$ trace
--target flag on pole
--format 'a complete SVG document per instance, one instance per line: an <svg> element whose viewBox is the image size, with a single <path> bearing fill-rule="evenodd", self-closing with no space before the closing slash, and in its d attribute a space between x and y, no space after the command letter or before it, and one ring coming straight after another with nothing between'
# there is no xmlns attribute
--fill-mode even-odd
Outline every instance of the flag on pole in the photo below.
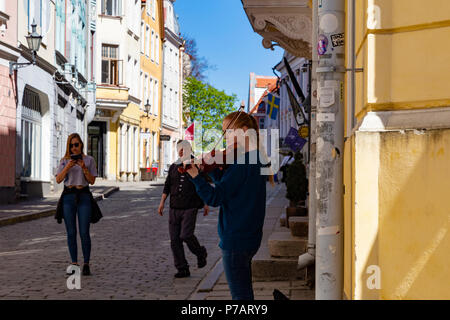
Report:
<svg viewBox="0 0 450 320"><path fill-rule="evenodd" d="M193 123L186 129L185 134L185 140L189 140L193 141L194 139L194 123Z"/></svg>
<svg viewBox="0 0 450 320"><path fill-rule="evenodd" d="M289 98L293 111L295 120L299 126L306 122L306 118L301 106L300 106L295 97L289 86L289 85L286 84L288 94Z"/></svg>
<svg viewBox="0 0 450 320"><path fill-rule="evenodd" d="M275 96L276 95L268 94L268 107L266 112L270 117L271 119L276 120L280 104L280 99Z"/></svg>
<svg viewBox="0 0 450 320"><path fill-rule="evenodd" d="M284 141L294 152L300 151L306 143L307 141L308 140L304 139L298 135L298 131L294 128L292 126L286 137Z"/></svg>

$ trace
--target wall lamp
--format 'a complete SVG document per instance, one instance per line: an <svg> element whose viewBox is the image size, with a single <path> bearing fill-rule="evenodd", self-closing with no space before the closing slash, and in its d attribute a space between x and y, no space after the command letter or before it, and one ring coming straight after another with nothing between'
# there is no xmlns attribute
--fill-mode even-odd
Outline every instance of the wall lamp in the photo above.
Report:
<svg viewBox="0 0 450 320"><path fill-rule="evenodd" d="M32 62L24 63L22 63L10 62L10 75L13 75L14 71L20 68L36 64L36 56L41 44L42 38L42 36L37 33L36 30L37 25L36 24L34 20L31 26L32 28L32 33L27 36L26 37L26 41L27 39L28 46L32 53Z"/></svg>

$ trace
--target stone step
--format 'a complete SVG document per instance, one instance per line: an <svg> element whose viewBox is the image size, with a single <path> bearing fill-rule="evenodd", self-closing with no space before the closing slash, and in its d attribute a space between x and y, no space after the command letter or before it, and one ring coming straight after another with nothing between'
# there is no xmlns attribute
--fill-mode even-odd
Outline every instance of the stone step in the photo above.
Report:
<svg viewBox="0 0 450 320"><path fill-rule="evenodd" d="M273 232L270 236L268 240L268 246L269 252L272 257L294 258L298 258L299 255L304 253L307 249L307 244L308 242L307 237L297 237L291 235L290 231L285 231L281 232Z"/></svg>
<svg viewBox="0 0 450 320"><path fill-rule="evenodd" d="M294 216L289 218L289 227L292 236L301 237L307 237L308 235L308 225L309 219L308 217L298 216Z"/></svg>
<svg viewBox="0 0 450 320"><path fill-rule="evenodd" d="M290 217L297 216L308 216L308 209L305 207L286 207L286 214L287 222L287 226L289 226L289 221Z"/></svg>
<svg viewBox="0 0 450 320"><path fill-rule="evenodd" d="M252 276L254 281L275 281L298 280L306 280L306 268L301 270L297 270L298 258L277 258L271 257L267 250L262 251L264 252L258 252L255 256L252 261Z"/></svg>
<svg viewBox="0 0 450 320"><path fill-rule="evenodd" d="M286 215L284 212L280 217L280 226L283 227L287 227Z"/></svg>

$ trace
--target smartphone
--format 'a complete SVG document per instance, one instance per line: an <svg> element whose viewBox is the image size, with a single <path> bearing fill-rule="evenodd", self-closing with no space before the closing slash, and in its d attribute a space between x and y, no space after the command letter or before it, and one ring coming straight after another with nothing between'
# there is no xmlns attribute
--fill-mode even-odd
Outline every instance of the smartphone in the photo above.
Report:
<svg viewBox="0 0 450 320"><path fill-rule="evenodd" d="M81 160L82 159L82 155L80 154L76 155L71 155L71 159L77 161L77 160Z"/></svg>

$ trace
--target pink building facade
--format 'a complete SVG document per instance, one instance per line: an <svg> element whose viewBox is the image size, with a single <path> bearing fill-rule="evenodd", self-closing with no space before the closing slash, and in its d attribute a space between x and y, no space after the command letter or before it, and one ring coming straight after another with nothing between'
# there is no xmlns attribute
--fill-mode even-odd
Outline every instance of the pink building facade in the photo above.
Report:
<svg viewBox="0 0 450 320"><path fill-rule="evenodd" d="M16 157L16 104L17 98L15 80L14 75L10 75L9 65L11 61L16 62L20 54L16 48L17 44L17 1L0 0L0 147L0 203L9 203L13 202L17 199L18 187L20 181L20 177L16 177L15 169Z"/></svg>

